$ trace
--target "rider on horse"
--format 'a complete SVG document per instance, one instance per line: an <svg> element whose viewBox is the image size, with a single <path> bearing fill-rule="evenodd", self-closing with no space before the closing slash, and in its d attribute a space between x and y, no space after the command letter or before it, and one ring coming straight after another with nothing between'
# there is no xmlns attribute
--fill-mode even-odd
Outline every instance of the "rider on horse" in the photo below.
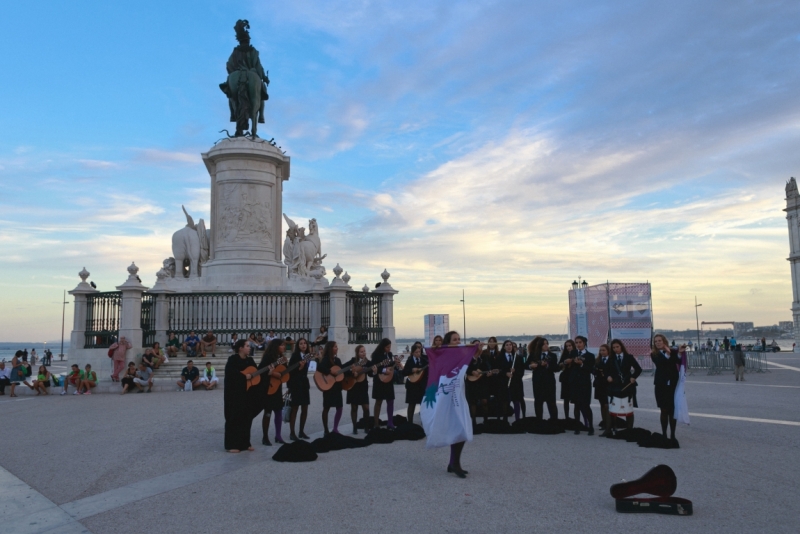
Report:
<svg viewBox="0 0 800 534"><path fill-rule="evenodd" d="M221 90L228 96L231 115L229 120L236 123L236 137L243 136L250 123L253 123L250 132L252 137L256 137L257 123L264 123L263 112L264 101L269 98L266 87L269 83L269 79L261 64L258 51L250 45L249 24L248 20L238 20L234 28L236 32L236 38L239 44L233 51L226 64L229 79L220 85Z"/></svg>

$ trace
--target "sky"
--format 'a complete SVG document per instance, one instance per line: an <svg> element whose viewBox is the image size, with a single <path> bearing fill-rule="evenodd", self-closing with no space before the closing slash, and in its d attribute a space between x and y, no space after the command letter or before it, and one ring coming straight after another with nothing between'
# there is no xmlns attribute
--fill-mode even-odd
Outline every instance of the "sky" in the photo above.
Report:
<svg viewBox="0 0 800 534"><path fill-rule="evenodd" d="M251 37L271 80L262 137L275 139L292 159L292 176L284 187L284 211L297 222L316 217L329 272L337 262L351 274L353 287L374 286L385 268L395 289L395 322L398 337L421 337L424 313L450 313L451 324L462 325L461 290L466 292L467 333L471 336L566 332L569 284L580 276L590 283L650 281L656 329L695 328L694 297L701 303L700 321L790 321L792 298L784 195L785 180L800 173L800 3L760 1L674 2L610 1L326 2L214 1L184 2L17 2L0 20L0 191L0 342L60 338L62 291L74 288L84 265L100 290L111 290L127 278L126 267L135 260L145 285L152 285L163 258L171 256L171 234L185 225L181 204L196 218L209 219L209 178L200 156L230 128L227 102L217 85L225 80L225 62L235 44L233 25L241 17L251 21ZM67 305L67 336L73 319Z"/></svg>

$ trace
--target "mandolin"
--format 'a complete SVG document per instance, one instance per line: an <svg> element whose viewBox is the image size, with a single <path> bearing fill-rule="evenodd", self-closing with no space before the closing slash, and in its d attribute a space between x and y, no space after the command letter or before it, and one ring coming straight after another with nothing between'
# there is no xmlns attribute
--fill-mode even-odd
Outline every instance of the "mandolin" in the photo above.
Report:
<svg viewBox="0 0 800 534"><path fill-rule="evenodd" d="M275 362L261 369L251 366L249 366L240 372L246 376L251 374L251 378L247 380L247 384L246 388L248 391L251 387L259 385L261 381L260 375L269 372L273 371L275 367L282 363L286 362L285 358L281 357Z"/></svg>
<svg viewBox="0 0 800 534"><path fill-rule="evenodd" d="M492 369L494 370L483 371L479 371L480 374L476 376L471 373L467 376L467 380L474 382L485 376L498 374L501 371L498 369Z"/></svg>
<svg viewBox="0 0 800 534"><path fill-rule="evenodd" d="M420 381L424 373L430 365L425 365L424 367L416 369L415 368L407 378L410 383L416 383Z"/></svg>

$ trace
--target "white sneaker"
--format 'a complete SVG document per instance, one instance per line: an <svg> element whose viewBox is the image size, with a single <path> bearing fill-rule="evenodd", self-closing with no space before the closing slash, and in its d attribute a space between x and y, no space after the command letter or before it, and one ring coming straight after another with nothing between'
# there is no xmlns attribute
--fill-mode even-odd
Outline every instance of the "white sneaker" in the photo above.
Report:
<svg viewBox="0 0 800 534"><path fill-rule="evenodd" d="M64 395L66 395L66 391L61 390L63 391L59 394L63 396Z"/></svg>
<svg viewBox="0 0 800 534"><path fill-rule="evenodd" d="M179 387L177 389L178 392L182 392L185 390Z"/></svg>
<svg viewBox="0 0 800 534"><path fill-rule="evenodd" d="M76 390L77 391L73 392L73 395L77 395L80 393Z"/></svg>

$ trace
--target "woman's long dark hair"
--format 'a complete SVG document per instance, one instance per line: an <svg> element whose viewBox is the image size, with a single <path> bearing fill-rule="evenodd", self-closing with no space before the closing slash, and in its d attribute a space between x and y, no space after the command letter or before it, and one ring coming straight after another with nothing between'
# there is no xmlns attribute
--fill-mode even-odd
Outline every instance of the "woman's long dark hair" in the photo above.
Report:
<svg viewBox="0 0 800 534"><path fill-rule="evenodd" d="M456 331L449 331L444 336L442 345L445 346L449 346L453 335L459 333Z"/></svg>
<svg viewBox="0 0 800 534"><path fill-rule="evenodd" d="M533 361L537 361L541 359L541 353L543 345L546 340L546 338L539 336L537 336L529 343L528 348L529 356Z"/></svg>
<svg viewBox="0 0 800 534"><path fill-rule="evenodd" d="M311 350L311 346L310 343L306 338L302 337L300 338L299 338L295 344L293 352L293 356L298 356L298 358L301 354L300 349L300 342L305 340L306 344L306 349L310 354Z"/></svg>
<svg viewBox="0 0 800 534"><path fill-rule="evenodd" d="M265 350L262 357L260 364L261 367L268 365L276 361L281 356L280 349L279 351L280 346L285 344L285 341L279 338L277 338L270 341Z"/></svg>
<svg viewBox="0 0 800 534"><path fill-rule="evenodd" d="M377 355L382 357L385 353L385 347L391 344L391 340L387 338L383 338L376 347L372 354L373 360Z"/></svg>
<svg viewBox="0 0 800 534"><path fill-rule="evenodd" d="M323 358L327 359L332 364L334 360L333 347L338 344L334 341L328 341L325 345L323 351Z"/></svg>
<svg viewBox="0 0 800 534"><path fill-rule="evenodd" d="M629 354L626 347L622 341L618 339L613 339L610 343L611 351L609 354L613 357L616 353L613 352L613 345L616 344L620 345L623 356Z"/></svg>

